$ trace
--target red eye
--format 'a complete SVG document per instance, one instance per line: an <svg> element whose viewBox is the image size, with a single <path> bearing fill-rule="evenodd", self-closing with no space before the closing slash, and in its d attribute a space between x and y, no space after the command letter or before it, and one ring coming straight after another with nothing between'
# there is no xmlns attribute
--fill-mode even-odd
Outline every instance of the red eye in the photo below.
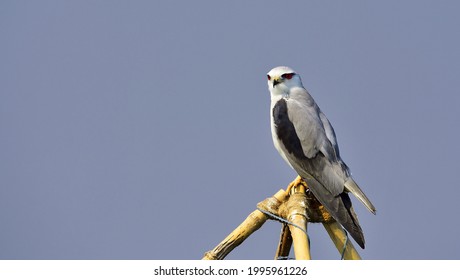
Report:
<svg viewBox="0 0 460 280"><path fill-rule="evenodd" d="M268 80L272 80L271 79L270 75L267 75Z"/></svg>
<svg viewBox="0 0 460 280"><path fill-rule="evenodd" d="M293 77L294 73L286 73L281 76L283 79L288 79L289 80Z"/></svg>

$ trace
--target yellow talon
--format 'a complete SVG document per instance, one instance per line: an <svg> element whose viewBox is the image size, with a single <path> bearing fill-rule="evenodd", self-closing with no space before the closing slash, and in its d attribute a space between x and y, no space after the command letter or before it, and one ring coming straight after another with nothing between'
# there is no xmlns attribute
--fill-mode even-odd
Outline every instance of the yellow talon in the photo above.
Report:
<svg viewBox="0 0 460 280"><path fill-rule="evenodd" d="M292 189L293 187L304 186L305 188L309 188L308 187L305 181L299 176L297 176L288 186L286 190L286 193L291 194Z"/></svg>

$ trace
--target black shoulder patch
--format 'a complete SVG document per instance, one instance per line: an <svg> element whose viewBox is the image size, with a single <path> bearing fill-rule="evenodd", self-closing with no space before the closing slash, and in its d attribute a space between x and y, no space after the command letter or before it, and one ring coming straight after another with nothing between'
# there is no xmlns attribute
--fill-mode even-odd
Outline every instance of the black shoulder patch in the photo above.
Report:
<svg viewBox="0 0 460 280"><path fill-rule="evenodd" d="M276 129L277 137L281 140L288 152L292 154L296 157L300 159L305 159L306 157L303 151L300 140L297 135L293 123L289 120L288 115L288 110L286 100L282 97L275 105L272 110L273 118Z"/></svg>

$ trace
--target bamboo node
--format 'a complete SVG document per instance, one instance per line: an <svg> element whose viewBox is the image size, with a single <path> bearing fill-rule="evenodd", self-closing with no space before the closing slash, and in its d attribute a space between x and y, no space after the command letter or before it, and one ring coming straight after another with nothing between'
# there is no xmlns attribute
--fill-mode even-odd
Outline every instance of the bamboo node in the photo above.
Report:
<svg viewBox="0 0 460 280"><path fill-rule="evenodd" d="M280 216L285 218L290 221L291 221L293 216L298 215L304 216L307 220L311 220L310 219L306 210L307 205L306 202L306 195L301 193L294 193L289 197L288 201L282 204L279 209L279 214Z"/></svg>
<svg viewBox="0 0 460 280"><path fill-rule="evenodd" d="M203 260L216 260L218 259L216 255L211 252L213 251L207 251L204 255L202 259Z"/></svg>
<svg viewBox="0 0 460 280"><path fill-rule="evenodd" d="M269 197L271 198L266 198L264 201L260 202L257 204L257 208L264 210L273 214L276 214L278 211L278 209L281 204L282 203L275 198L273 197Z"/></svg>

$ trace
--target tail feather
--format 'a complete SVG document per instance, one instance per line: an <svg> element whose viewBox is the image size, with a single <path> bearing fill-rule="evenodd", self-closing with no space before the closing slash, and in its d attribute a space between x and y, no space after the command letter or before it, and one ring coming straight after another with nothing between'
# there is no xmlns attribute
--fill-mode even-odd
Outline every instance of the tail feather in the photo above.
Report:
<svg viewBox="0 0 460 280"><path fill-rule="evenodd" d="M365 243L363 232L359 224L357 216L352 207L350 199L347 193L344 192L336 196L332 194L323 187L318 181L311 177L309 178L303 178L306 182L313 194L324 206L336 221L344 227L346 231L350 233L353 238L358 244L362 248L364 249Z"/></svg>
<svg viewBox="0 0 460 280"><path fill-rule="evenodd" d="M354 180L354 179L350 177L345 183L344 185L347 191L351 192L355 197L365 205L368 209L368 210L374 214L376 214L376 209L369 199L367 197L360 188Z"/></svg>

